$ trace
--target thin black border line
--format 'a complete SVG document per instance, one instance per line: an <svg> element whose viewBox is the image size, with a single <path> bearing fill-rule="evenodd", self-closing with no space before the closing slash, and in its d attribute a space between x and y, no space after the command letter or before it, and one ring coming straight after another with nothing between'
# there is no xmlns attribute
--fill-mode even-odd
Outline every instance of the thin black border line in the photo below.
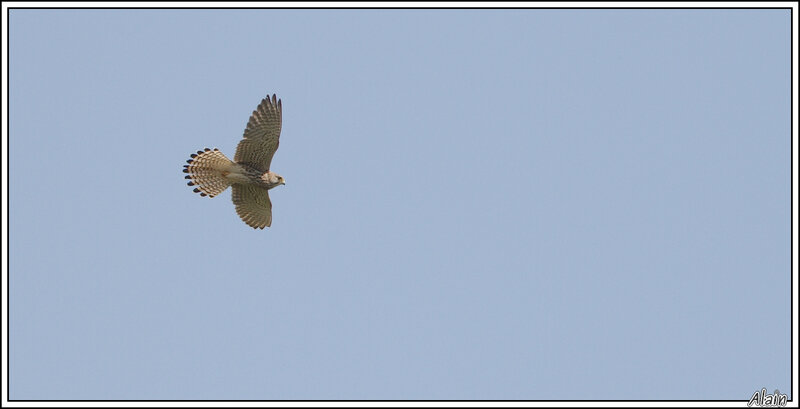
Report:
<svg viewBox="0 0 800 409"><path fill-rule="evenodd" d="M10 289L11 283L10 260L11 256L10 247L10 211L11 201L9 197L11 180L10 173L10 125L11 119L9 106L11 98L10 91L11 79L10 64L9 60L11 44L10 39L10 9L6 14L6 40L7 46L5 58L5 62L7 77L6 102L6 118L7 150L5 153L5 162L6 166L5 173L7 181L5 194L5 198L7 202L6 215L6 229L8 241L6 239L7 271L7 285L5 290L6 300L6 308L5 312L6 318L6 365L5 365L7 381L6 382L6 399L11 402L10 397L11 393L10 386L10 362L11 358L10 349ZM2 285L2 280L0 280L0 285Z"/></svg>
<svg viewBox="0 0 800 409"><path fill-rule="evenodd" d="M121 7L117 8L105 7L49 7L45 8L29 7L9 7L8 10L124 10L151 10L155 11L166 10L295 10L299 11L312 10L417 10L421 11L430 10L460 10L464 11L475 10L562 10L566 11L575 10L792 10L792 7L699 7L695 8L677 7L586 7L580 8L558 7L542 7L538 8L522 7L430 7L422 8L400 7L318 7L312 8L290 7L214 7L193 7L189 8L171 7Z"/></svg>
<svg viewBox="0 0 800 409"><path fill-rule="evenodd" d="M793 137L794 127L794 39L793 35L794 15L792 7L700 7L696 8L680 7L587 7L579 8L557 7L543 7L539 8L527 7L433 7L429 8L409 7L325 7L313 8L279 7L272 8L258 7L189 7L185 8L175 7L122 7L118 8L104 7L8 7L6 14L7 18L6 37L7 46L6 61L8 87L7 91L8 101L6 105L7 120L6 127L8 138L6 156L6 173L8 180L6 187L7 209L7 224L10 225L10 210L11 202L9 196L11 180L10 175L10 104L11 74L9 58L11 53L10 30L10 10L173 10L790 10L790 90L790 136L790 255L790 389L794 386L793 370L794 358L793 352L794 316L792 292L794 288L793 266L794 262L793 255L794 243L793 239L794 179L793 165L794 141ZM175 400L56 400L52 399L40 400L10 400L11 391L10 384L11 373L10 368L11 355L10 332L10 288L11 284L10 261L10 226L7 226L9 239L6 244L7 256L8 285L6 289L6 337L8 354L6 362L7 378L6 382L8 402L568 402L573 403L582 402L749 402L745 400ZM793 403L796 391L791 389L792 399L786 403Z"/></svg>
<svg viewBox="0 0 800 409"><path fill-rule="evenodd" d="M794 33L794 13L790 13L790 82L789 96L790 104L790 110L789 114L790 118L790 195L790 246L789 250L790 254L790 343L790 363L789 367L790 375L790 388L793 388L794 382L793 373L793 366L795 362L793 342L794 332L794 298L792 294L795 290L794 276L792 271L794 262L793 254L794 244L793 237L794 223L793 212L795 207L794 198L794 169L793 165L794 147L794 140L793 136L794 128L794 69ZM792 398L794 399L796 391L792 390Z"/></svg>

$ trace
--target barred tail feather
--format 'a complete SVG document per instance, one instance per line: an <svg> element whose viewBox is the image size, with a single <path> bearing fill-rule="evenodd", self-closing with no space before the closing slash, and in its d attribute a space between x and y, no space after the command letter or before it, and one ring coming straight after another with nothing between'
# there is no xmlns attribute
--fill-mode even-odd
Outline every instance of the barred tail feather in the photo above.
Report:
<svg viewBox="0 0 800 409"><path fill-rule="evenodd" d="M185 178L190 180L188 186L196 186L194 192L198 193L202 196L206 196L213 197L223 192L230 184L226 176L235 164L216 148L212 149L206 148L203 150L191 155L191 159L187 160L188 165L184 165L183 172L188 174Z"/></svg>

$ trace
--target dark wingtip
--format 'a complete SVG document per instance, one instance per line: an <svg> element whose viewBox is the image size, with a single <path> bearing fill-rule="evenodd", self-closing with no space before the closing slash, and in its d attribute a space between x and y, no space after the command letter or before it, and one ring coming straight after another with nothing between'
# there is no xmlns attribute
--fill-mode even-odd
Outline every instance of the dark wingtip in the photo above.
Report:
<svg viewBox="0 0 800 409"><path fill-rule="evenodd" d="M204 152L208 152L212 149L208 148L203 149L206 151Z"/></svg>
<svg viewBox="0 0 800 409"><path fill-rule="evenodd" d="M187 185L189 186L193 186L196 185L192 182L188 182Z"/></svg>
<svg viewBox="0 0 800 409"><path fill-rule="evenodd" d="M215 151L218 151L218 149L216 148L212 149Z"/></svg>
<svg viewBox="0 0 800 409"><path fill-rule="evenodd" d="M194 154L194 153L189 156L193 158L197 157L197 154Z"/></svg>
<svg viewBox="0 0 800 409"><path fill-rule="evenodd" d="M184 168L183 171L183 173L189 173L189 170L186 168Z"/></svg>
<svg viewBox="0 0 800 409"><path fill-rule="evenodd" d="M192 190L196 193L200 193L200 192L199 188L196 188Z"/></svg>
<svg viewBox="0 0 800 409"><path fill-rule="evenodd" d="M190 160L187 160L188 165L189 164L193 163L192 162L191 158Z"/></svg>
<svg viewBox="0 0 800 409"><path fill-rule="evenodd" d="M189 175L185 176L185 179L191 179L191 177L192 176Z"/></svg>
<svg viewBox="0 0 800 409"><path fill-rule="evenodd" d="M208 196L204 193L200 193L200 196L203 197Z"/></svg>

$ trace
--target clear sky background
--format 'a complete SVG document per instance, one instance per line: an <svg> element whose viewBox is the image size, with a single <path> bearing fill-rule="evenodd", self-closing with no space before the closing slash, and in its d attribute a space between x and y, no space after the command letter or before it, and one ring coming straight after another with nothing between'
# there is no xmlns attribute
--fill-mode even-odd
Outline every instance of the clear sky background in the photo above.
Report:
<svg viewBox="0 0 800 409"><path fill-rule="evenodd" d="M10 399L675 399L746 400L758 389L790 391L790 10L11 10L9 20L10 72ZM255 231L237 217L229 193L203 199L186 186L182 165L198 148L217 147L232 158L249 116L263 97L274 92L283 100L283 133L272 166L288 183L271 191L274 218L272 228Z"/></svg>

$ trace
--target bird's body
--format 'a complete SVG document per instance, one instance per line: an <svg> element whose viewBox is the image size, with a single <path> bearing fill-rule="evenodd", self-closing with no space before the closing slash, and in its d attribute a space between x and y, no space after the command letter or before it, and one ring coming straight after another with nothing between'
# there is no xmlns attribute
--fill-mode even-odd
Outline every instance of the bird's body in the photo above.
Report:
<svg viewBox="0 0 800 409"><path fill-rule="evenodd" d="M279 175L271 171L263 172L244 164L239 164L231 161L229 165L220 171L220 176L226 178L231 185L236 184L254 184L268 190L278 186L282 183L283 178Z"/></svg>
<svg viewBox="0 0 800 409"><path fill-rule="evenodd" d="M265 98L253 113L244 132L244 139L239 143L233 162L217 149L206 148L192 155L184 169L184 173L188 173L185 179L190 179L189 186L197 186L193 191L203 196L213 197L225 191L228 186L232 186L232 198L241 219L253 228L263 228L271 225L272 217L272 206L268 194L268 190L285 183L285 179L269 169L272 158L278 146L281 127L282 105L274 94L271 99Z"/></svg>

